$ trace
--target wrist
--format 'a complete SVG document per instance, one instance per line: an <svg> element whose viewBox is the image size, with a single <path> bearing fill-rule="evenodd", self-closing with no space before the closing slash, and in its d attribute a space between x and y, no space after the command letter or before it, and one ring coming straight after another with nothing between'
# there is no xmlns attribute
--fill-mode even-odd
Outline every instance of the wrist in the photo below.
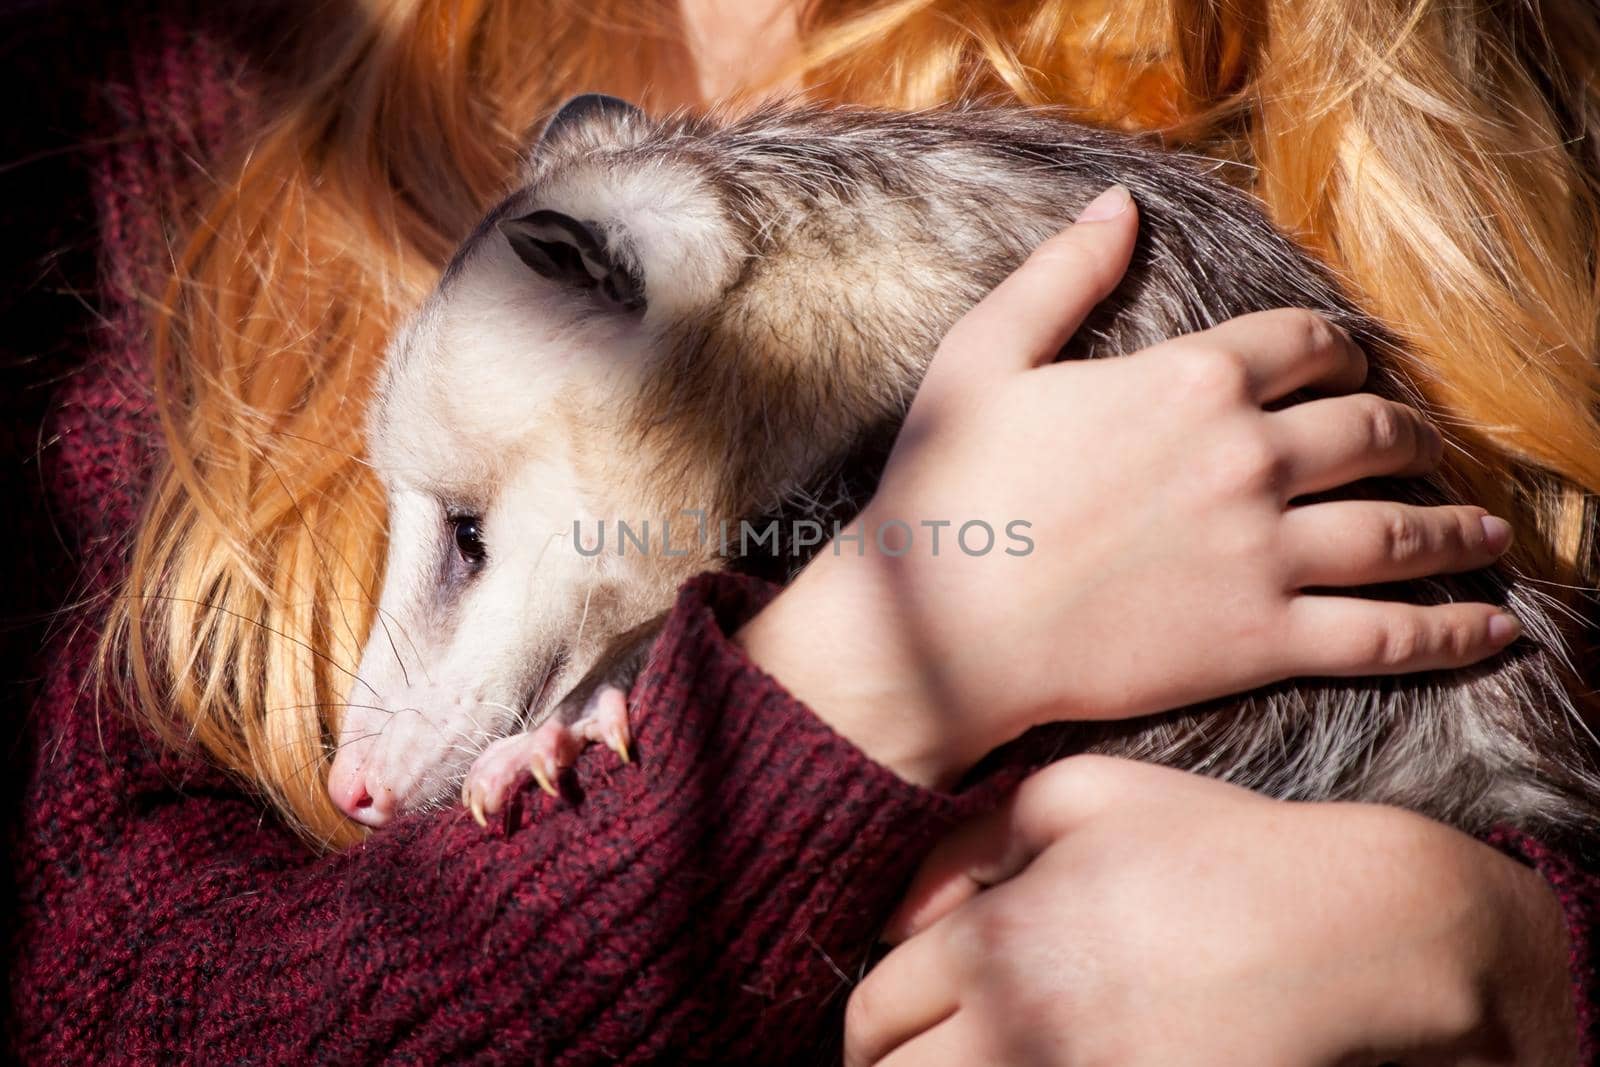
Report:
<svg viewBox="0 0 1600 1067"><path fill-rule="evenodd" d="M733 636L753 662L772 675L824 722L876 761L910 783L931 788L948 787L992 746L964 735L965 718L942 710L927 679L898 631L900 620L889 607L893 601L881 586L886 576L873 560L834 557L825 551L770 603Z"/></svg>
<svg viewBox="0 0 1600 1067"><path fill-rule="evenodd" d="M1577 1062L1577 1025L1569 987L1567 938L1561 908L1552 890L1536 872L1466 834L1411 812L1380 805L1329 805L1365 813L1369 820L1361 834L1376 845L1378 864L1396 873L1369 903L1374 914L1387 916L1388 938L1403 948L1381 1000L1393 1010L1391 1034L1409 1035L1422 1047L1450 1047L1476 1059L1568 1067Z"/></svg>
<svg viewBox="0 0 1600 1067"><path fill-rule="evenodd" d="M1513 1051L1515 1062L1560 1067L1571 1067L1579 1062L1579 1027L1572 992L1570 965L1571 950L1564 912L1553 888L1537 871L1476 840L1472 844L1481 852L1486 907L1497 920L1497 958L1487 962L1485 977L1495 1022Z"/></svg>

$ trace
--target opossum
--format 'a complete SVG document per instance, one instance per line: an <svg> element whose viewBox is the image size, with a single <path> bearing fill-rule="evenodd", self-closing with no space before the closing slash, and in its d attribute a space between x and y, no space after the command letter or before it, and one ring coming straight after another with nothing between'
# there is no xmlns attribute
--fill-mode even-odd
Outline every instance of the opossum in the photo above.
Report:
<svg viewBox="0 0 1600 1067"><path fill-rule="evenodd" d="M721 551L727 524L772 517L844 520L863 504L926 364L948 327L1099 192L1119 181L1132 192L1143 222L1128 276L1064 349L1062 359L1123 354L1254 311L1289 306L1317 309L1347 329L1371 355L1370 391L1419 405L1399 343L1343 294L1333 275L1270 223L1256 203L1191 158L1038 110L971 105L914 113L779 104L738 118L650 117L623 101L589 95L555 115L529 154L521 183L464 242L429 298L392 340L370 405L369 456L387 488L390 543L376 621L344 714L329 789L352 817L379 826L400 810L444 804L469 770L492 806L532 766L546 787L586 739L628 751L624 689L677 585L700 570L803 563L807 538L743 557ZM1480 600L1506 605L1525 629L1512 649L1473 669L1406 677L1299 681L1129 724L1059 726L1059 750L1108 753L1194 769L1280 798L1395 803L1477 833L1500 822L1542 831L1590 824L1600 790L1555 602L1507 564L1376 591L1417 601ZM1420 505L1460 501L1460 495L1442 475L1358 488ZM619 522L654 526L649 551L592 550L596 532Z"/></svg>

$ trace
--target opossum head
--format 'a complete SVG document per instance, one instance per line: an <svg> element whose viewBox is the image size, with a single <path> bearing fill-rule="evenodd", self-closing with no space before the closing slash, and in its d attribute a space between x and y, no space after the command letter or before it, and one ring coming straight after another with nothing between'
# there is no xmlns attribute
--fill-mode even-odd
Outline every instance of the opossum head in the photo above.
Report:
<svg viewBox="0 0 1600 1067"><path fill-rule="evenodd" d="M754 485L780 490L813 463L819 433L780 416L756 435L728 410L773 387L773 375L745 376L775 339L750 344L750 333L773 329L773 316L728 308L727 295L749 271L749 219L733 217L735 200L696 157L676 154L662 128L621 102L592 96L571 103L552 120L531 157L522 187L499 205L458 251L437 289L391 342L370 410L367 448L388 495L388 553L376 617L345 707L328 788L338 805L370 826L445 796L486 742L539 719L598 656L607 640L660 611L682 579L715 563L720 523L744 509ZM748 448L758 461L728 463ZM622 546L622 523L637 540ZM739 328L718 323L725 311Z"/></svg>
<svg viewBox="0 0 1600 1067"><path fill-rule="evenodd" d="M369 413L368 454L387 491L388 552L376 616L344 712L328 788L349 815L372 826L444 795L485 743L535 719L585 667L605 638L653 613L661 597L705 560L647 550L625 556L591 551L602 522L659 520L657 501L639 490L639 459L626 440L628 418L665 326L725 288L734 265L714 198L695 186L607 166L602 158L591 167L567 167L525 187L502 203L459 250L436 291L392 340ZM561 143L576 162L579 136L625 143L643 119L629 107L591 99L568 107L546 130L537 158L553 160Z"/></svg>
<svg viewBox="0 0 1600 1067"><path fill-rule="evenodd" d="M720 561L721 524L773 512L817 486L817 475L901 415L927 358L950 323L1096 188L1073 192L1027 157L1005 158L961 123L777 110L733 123L687 118L657 122L608 97L573 102L552 119L530 159L522 186L498 206L460 249L432 296L391 343L370 414L369 455L388 491L388 560L374 625L343 715L329 791L345 812L370 825L446 796L486 742L541 718L617 634L664 609L681 580ZM650 541L649 550L622 551L619 522ZM1010 167L1004 202L993 204L996 174Z"/></svg>

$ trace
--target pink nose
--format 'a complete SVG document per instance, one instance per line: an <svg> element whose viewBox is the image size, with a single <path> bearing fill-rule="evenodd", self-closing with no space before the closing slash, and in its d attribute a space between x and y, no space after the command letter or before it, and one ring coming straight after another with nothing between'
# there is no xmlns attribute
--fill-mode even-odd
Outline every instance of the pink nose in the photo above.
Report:
<svg viewBox="0 0 1600 1067"><path fill-rule="evenodd" d="M356 821L374 828L387 824L395 816L396 798L393 789L384 784L369 782L363 753L358 755L341 751L330 771L328 786L330 797L345 814Z"/></svg>

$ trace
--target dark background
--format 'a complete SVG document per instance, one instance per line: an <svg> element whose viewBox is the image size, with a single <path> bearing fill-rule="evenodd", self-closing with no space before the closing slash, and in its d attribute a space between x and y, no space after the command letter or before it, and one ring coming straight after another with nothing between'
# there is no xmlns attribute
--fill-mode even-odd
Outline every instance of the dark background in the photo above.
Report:
<svg viewBox="0 0 1600 1067"><path fill-rule="evenodd" d="M92 71L102 70L106 39L89 4L0 1L0 281L0 571L0 798L0 818L5 826L6 870L10 872L11 833L24 778L20 757L42 671L41 650L73 589L72 554L50 511L44 481L49 444L41 432L56 384L78 371L95 318L95 214L90 194L89 152L93 137ZM0 882L0 913L5 916L6 965L9 961L16 882L11 876Z"/></svg>

